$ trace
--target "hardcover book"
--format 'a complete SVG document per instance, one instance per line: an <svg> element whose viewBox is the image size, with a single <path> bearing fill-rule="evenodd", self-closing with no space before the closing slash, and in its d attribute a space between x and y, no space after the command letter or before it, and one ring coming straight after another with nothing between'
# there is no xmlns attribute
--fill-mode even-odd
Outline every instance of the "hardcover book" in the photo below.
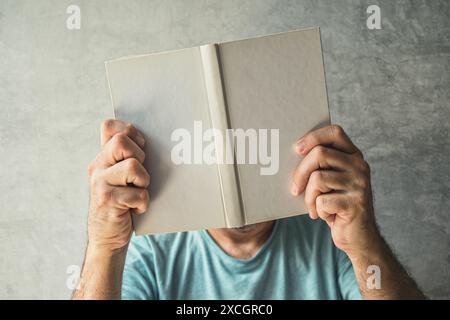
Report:
<svg viewBox="0 0 450 320"><path fill-rule="evenodd" d="M239 227L250 224L306 213L303 197L294 197L289 193L293 172L301 159L294 149L296 141L309 131L330 122L319 27L305 29L236 41L204 45L186 49L128 57L106 62L106 68L115 118L134 124L146 137L144 165L152 179L149 187L150 205L148 212L140 215L132 214L136 235L216 228Z"/></svg>

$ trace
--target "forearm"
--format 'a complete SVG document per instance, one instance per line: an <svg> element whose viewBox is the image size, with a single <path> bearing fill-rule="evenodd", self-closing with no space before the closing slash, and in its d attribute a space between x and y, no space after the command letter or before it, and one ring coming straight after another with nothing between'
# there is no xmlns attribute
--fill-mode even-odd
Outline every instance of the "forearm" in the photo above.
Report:
<svg viewBox="0 0 450 320"><path fill-rule="evenodd" d="M106 252L88 247L78 288L74 292L73 299L89 299L100 300L105 299L107 300L120 299L121 295L122 277L126 255L126 248L112 252Z"/></svg>
<svg viewBox="0 0 450 320"><path fill-rule="evenodd" d="M408 274L398 261L385 241L379 234L373 240L372 244L369 248L355 252L348 253L350 259L352 263L361 293L364 299L424 299L426 298L412 278ZM373 286L372 280L375 274L368 271L370 266L379 267L380 274L380 285L378 288Z"/></svg>

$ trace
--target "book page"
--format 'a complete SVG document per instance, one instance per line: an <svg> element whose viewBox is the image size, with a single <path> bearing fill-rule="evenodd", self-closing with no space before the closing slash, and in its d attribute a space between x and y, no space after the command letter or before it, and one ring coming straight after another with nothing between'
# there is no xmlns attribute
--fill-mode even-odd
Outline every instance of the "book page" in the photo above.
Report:
<svg viewBox="0 0 450 320"><path fill-rule="evenodd" d="M141 215L133 215L133 222L137 234L143 234L182 231L226 226L224 216L217 167L216 165L195 164L194 158L191 164L175 164L171 157L173 147L179 142L170 140L176 129L186 129L191 135L191 160L194 156L194 143L201 143L202 136L194 136L194 121L201 121L204 130L209 129L210 123L200 52L199 47L181 50L121 59L106 63L108 79L116 118L134 124L146 137L145 151L146 155L145 166L151 177L149 189L150 205L148 212Z"/></svg>
<svg viewBox="0 0 450 320"><path fill-rule="evenodd" d="M270 165L238 164L239 181L246 223L247 224L300 214L307 213L303 198L294 198L290 193L293 172L301 159L294 151L295 142L307 132L316 127L329 123L329 115L321 47L320 34L318 27L309 29L219 44L223 80L230 121L233 128L266 130L268 148L273 147L273 154L266 152L267 157L261 158L262 149L258 147L259 159L270 159ZM270 143L275 133L272 129L279 130L279 144L279 156L277 165L275 144ZM261 167L266 167L267 176L261 174ZM258 134L258 140L262 137Z"/></svg>

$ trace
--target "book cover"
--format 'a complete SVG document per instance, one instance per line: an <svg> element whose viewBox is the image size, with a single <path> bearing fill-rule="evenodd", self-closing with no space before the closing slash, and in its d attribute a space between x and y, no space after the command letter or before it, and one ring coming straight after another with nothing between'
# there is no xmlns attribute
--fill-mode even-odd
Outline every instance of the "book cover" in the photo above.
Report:
<svg viewBox="0 0 450 320"><path fill-rule="evenodd" d="M296 140L311 129L330 123L319 27L172 51L123 58L105 63L115 118L133 123L147 137L145 166L151 176L149 212L142 215L133 215L133 222L137 234L172 232L225 227L236 227L306 213L303 199L292 197L289 191L293 171L301 159L293 150Z"/></svg>

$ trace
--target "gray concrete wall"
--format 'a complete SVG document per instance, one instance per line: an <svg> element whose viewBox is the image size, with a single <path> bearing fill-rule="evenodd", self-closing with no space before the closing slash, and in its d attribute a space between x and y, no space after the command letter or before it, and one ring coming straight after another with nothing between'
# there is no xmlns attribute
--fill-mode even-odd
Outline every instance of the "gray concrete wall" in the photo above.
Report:
<svg viewBox="0 0 450 320"><path fill-rule="evenodd" d="M383 234L426 293L435 298L450 298L449 214L450 204L450 1L281 1L274 0L150 1L0 0L0 237L0 298L69 298L70 292L66 285L68 265L81 265L85 245L88 198L86 167L99 148L99 122L112 115L103 64L105 60L131 54L170 49L273 33L314 25L321 25L331 112L334 122L342 124L364 152L372 167L376 212ZM370 3L381 6L382 30L368 30L366 26L366 8ZM81 6L81 30L69 31L66 27L66 8L70 3Z"/></svg>

